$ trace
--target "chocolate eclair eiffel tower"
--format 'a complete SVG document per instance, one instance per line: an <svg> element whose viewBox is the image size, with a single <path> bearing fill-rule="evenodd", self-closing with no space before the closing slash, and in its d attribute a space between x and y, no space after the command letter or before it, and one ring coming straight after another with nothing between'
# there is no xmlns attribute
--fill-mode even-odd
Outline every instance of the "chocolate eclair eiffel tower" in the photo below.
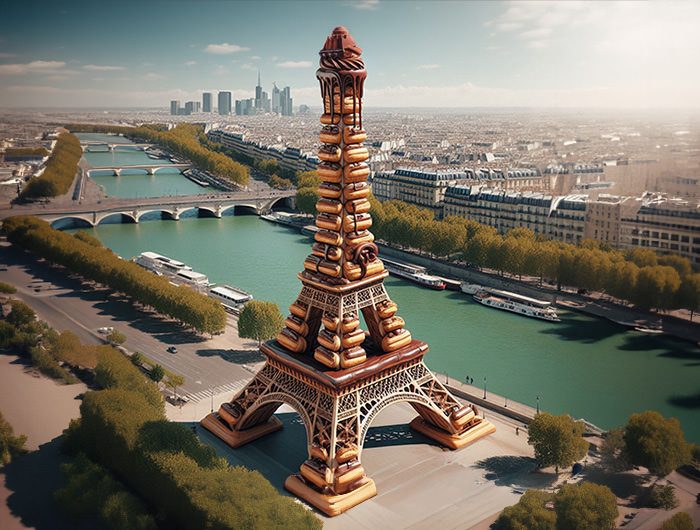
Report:
<svg viewBox="0 0 700 530"><path fill-rule="evenodd" d="M316 224L318 228L311 253L304 262L304 271L298 275L303 285L300 295L290 307L290 315L278 337L278 342L291 352L312 354L314 359L330 369L347 369L364 362L367 357L366 345L375 354L392 352L411 343L411 334L404 326L404 320L396 315L397 307L390 299L383 286L383 280L388 274L379 258L373 234L369 230L372 224L369 199L370 188L366 181L370 173L367 148L362 144L368 136L362 126L362 99L366 73L360 49L344 27L337 27L327 39L320 53L320 67L317 72L325 111L321 118L321 125L318 173L322 181L319 185ZM361 327L360 312L364 318L370 336Z"/></svg>

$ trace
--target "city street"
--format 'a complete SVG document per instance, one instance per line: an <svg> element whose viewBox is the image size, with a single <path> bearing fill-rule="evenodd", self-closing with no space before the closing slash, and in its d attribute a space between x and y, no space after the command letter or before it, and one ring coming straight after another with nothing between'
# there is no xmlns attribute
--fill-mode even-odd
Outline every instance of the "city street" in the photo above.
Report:
<svg viewBox="0 0 700 530"><path fill-rule="evenodd" d="M179 395L184 394L194 400L209 398L213 392L238 389L249 379L257 364L263 360L257 350L257 343L237 338L236 317L229 315L225 332L210 338L201 336L185 328L175 321L138 307L125 297L121 297L109 290L66 275L64 271L38 261L29 254L3 241L0 245L0 280L14 285L18 290L14 297L22 299L36 311L38 316L59 332L68 329L76 333L82 342L88 344L104 344L104 336L97 331L102 327L112 327L128 337L123 346L130 352L139 351L168 370L185 377L185 386L177 390ZM166 351L170 346L177 347L177 354Z"/></svg>

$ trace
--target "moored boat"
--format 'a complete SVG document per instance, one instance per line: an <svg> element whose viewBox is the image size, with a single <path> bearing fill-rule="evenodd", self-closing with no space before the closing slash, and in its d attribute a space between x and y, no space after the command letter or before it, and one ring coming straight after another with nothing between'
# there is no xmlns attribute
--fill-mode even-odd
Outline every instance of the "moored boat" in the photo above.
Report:
<svg viewBox="0 0 700 530"><path fill-rule="evenodd" d="M225 284L219 286L211 287L208 291L207 295L221 302L225 309L235 312L239 311L245 303L253 299L253 296L245 291L236 287Z"/></svg>
<svg viewBox="0 0 700 530"><path fill-rule="evenodd" d="M394 275L413 282L425 287L436 290L444 290L447 284L439 277L428 274L425 267L398 262L382 258L382 261L387 271Z"/></svg>
<svg viewBox="0 0 700 530"><path fill-rule="evenodd" d="M195 288L196 290L203 291L209 287L210 283L206 275L195 271L189 266L184 263L154 252L145 251L141 253L138 257L134 258L134 262L140 266L156 274L168 277L173 285L186 285Z"/></svg>
<svg viewBox="0 0 700 530"><path fill-rule="evenodd" d="M550 302L529 297L507 291L496 289L484 288L474 293L473 298L475 301L483 305L515 313L524 316L555 322L559 322L560 320L555 310L552 306Z"/></svg>
<svg viewBox="0 0 700 530"><path fill-rule="evenodd" d="M483 288L481 285L466 282L462 282L460 285L460 290L464 293L469 295L473 295Z"/></svg>

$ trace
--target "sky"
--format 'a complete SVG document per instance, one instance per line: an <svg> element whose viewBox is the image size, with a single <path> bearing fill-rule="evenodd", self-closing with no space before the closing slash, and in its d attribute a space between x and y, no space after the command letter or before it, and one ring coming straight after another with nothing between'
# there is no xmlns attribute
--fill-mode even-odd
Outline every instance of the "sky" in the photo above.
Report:
<svg viewBox="0 0 700 530"><path fill-rule="evenodd" d="M663 0L639 1L496 1L312 0L203 1L123 0L60 1L0 0L0 107L168 107L170 100L200 100L203 92L232 91L233 100L253 97L259 70L263 89L271 93L273 81L280 87L290 86L294 103L320 107L320 94L315 74L319 51L335 26L345 26L362 49L367 71L365 107L508 107L579 108L700 108L700 2Z"/></svg>

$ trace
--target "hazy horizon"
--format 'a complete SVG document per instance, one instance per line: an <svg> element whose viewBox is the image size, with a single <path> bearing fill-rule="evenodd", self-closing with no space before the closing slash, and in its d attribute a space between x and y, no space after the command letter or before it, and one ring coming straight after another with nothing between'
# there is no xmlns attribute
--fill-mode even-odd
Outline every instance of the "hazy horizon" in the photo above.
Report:
<svg viewBox="0 0 700 530"><path fill-rule="evenodd" d="M700 51L700 35L695 26L700 17L700 3L677 1L577 1L555 2L525 1L409 1L399 0L313 1L303 0L142 2L109 0L99 2L27 0L3 3L0 31L0 106L7 108L63 107L168 108L170 100L201 100L202 92L232 91L233 100L253 97L259 71L264 90L270 93L274 81L279 87L290 86L295 106L320 104L316 73L319 49L335 26L346 26L361 48L367 69L366 108L471 108L700 109L700 70L691 67Z"/></svg>

